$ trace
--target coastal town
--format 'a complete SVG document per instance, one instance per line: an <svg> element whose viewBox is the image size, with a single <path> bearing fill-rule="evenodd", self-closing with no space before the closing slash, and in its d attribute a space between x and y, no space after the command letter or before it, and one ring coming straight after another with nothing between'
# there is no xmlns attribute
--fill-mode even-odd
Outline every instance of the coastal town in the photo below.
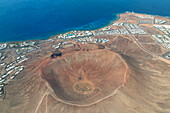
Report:
<svg viewBox="0 0 170 113"><path fill-rule="evenodd" d="M68 32L66 33L56 35L46 40L40 40L24 41L16 42L0 43L0 98L4 98L6 93L5 89L6 85L10 84L11 81L24 70L26 65L30 59L29 55L34 53L35 52L47 49L52 49L56 50L61 49L65 47L71 47L68 45L72 44L72 45L76 43L81 44L105 44L110 43L111 39L112 40L111 36L127 36L138 45L139 49L141 49L146 52L157 57L160 57L166 60L170 60L170 20L155 16L143 14L129 13L128 11L127 13L121 16L118 20L103 28L98 29L90 31L76 31L78 30ZM158 54L151 50L144 46L151 44L156 45L163 49L163 52ZM135 37L145 37L145 39L137 38ZM101 37L103 36L110 36L109 38ZM135 17L135 19L132 18Z"/></svg>

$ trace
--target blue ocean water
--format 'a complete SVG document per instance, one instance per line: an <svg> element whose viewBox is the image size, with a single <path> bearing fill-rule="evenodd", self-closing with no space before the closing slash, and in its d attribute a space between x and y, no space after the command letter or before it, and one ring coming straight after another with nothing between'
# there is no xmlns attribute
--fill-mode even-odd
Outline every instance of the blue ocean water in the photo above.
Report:
<svg viewBox="0 0 170 113"><path fill-rule="evenodd" d="M116 14L121 13L128 11L132 11L140 13L144 13L156 15L166 16L170 16L170 0L0 0L0 42L11 41L15 41L35 39L45 39L53 35L75 29L79 30L94 29L107 25L112 20L116 20Z"/></svg>

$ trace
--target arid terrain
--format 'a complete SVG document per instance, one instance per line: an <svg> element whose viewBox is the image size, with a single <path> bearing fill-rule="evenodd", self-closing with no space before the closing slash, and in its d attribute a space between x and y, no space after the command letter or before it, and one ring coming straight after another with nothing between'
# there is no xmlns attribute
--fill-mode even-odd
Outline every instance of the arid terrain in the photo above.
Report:
<svg viewBox="0 0 170 113"><path fill-rule="evenodd" d="M65 34L61 35L53 36L45 42L38 45L39 49L26 53L27 59L21 63L15 63L15 65L22 65L24 68L18 75L3 87L4 94L0 97L0 113L170 113L170 62L169 58L170 50L168 45L170 40L170 34L165 34L170 32L170 21L168 18L143 14L129 13L119 14L119 19L113 22L104 28L98 29L94 31L89 31L94 35L89 35L92 37L79 37L74 38L73 35L69 35L70 39L63 38ZM8 63L20 58L15 57L16 48L9 48L5 50L2 50L4 55L13 56L7 53L13 51L14 56L12 59L7 57L4 61L8 66L0 67L2 73L9 69ZM160 43L160 36L162 41ZM158 20L161 23L157 23ZM77 35L82 35L81 33Z"/></svg>

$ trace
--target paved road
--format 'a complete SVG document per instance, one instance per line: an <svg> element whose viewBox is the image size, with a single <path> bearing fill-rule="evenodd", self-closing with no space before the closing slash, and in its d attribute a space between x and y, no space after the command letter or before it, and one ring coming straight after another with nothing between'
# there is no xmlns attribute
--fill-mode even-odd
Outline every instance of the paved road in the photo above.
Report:
<svg viewBox="0 0 170 113"><path fill-rule="evenodd" d="M144 48L135 38L129 30L125 27L125 28L129 33L129 34L134 41L138 44L138 46L146 52L147 52L155 56L160 57L161 57L161 56L154 53Z"/></svg>

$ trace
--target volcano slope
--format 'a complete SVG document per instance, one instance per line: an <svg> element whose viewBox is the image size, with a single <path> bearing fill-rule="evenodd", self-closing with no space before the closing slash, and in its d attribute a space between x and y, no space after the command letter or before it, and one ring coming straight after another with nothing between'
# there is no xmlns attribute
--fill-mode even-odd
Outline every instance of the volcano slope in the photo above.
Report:
<svg viewBox="0 0 170 113"><path fill-rule="evenodd" d="M165 62L155 58L149 54L141 50L132 42L126 39L122 39L121 42L125 42L121 45L119 44L120 38L115 42L120 45L117 45L121 51L119 51L113 46L109 44L106 45L106 49L99 50L94 46L86 45L92 49L86 51L73 51L69 52L65 50L63 56L52 59L49 54L43 57L32 64L28 65L22 73L9 85L6 87L7 92L6 97L0 104L2 113L170 113L170 91L170 75L170 65ZM123 48L126 44L127 48Z"/></svg>

